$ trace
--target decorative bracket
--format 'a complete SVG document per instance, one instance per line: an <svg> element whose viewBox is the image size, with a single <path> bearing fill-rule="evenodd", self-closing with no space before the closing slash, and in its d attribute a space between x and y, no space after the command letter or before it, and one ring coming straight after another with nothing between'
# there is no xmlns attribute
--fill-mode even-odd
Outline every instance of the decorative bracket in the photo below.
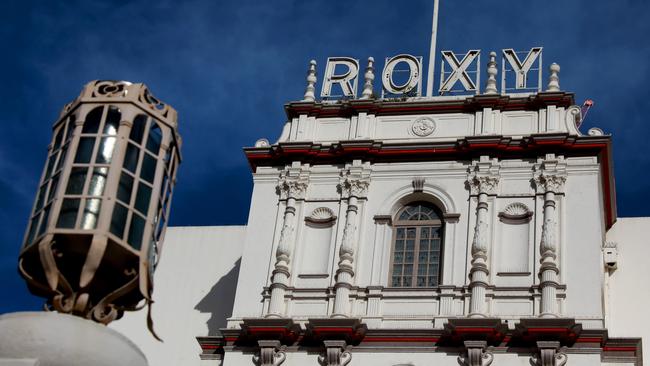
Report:
<svg viewBox="0 0 650 366"><path fill-rule="evenodd" d="M560 350L560 342L556 341L538 341L537 346L539 350L539 354L531 357L531 364L534 366L564 366L567 362L567 355Z"/></svg>
<svg viewBox="0 0 650 366"><path fill-rule="evenodd" d="M492 353L486 350L487 342L485 341L465 341L464 344L466 349L466 353L458 356L458 364L466 366L488 366L492 364L494 357Z"/></svg>
<svg viewBox="0 0 650 366"><path fill-rule="evenodd" d="M345 366L350 362L352 357L348 347L346 341L342 340L325 340L323 342L326 348L325 354L318 357L319 363L324 366Z"/></svg>
<svg viewBox="0 0 650 366"><path fill-rule="evenodd" d="M285 361L286 357L285 347L281 345L280 341L276 340L259 340L258 343L260 350L259 355L253 355L253 361L256 365L261 366L279 366Z"/></svg>

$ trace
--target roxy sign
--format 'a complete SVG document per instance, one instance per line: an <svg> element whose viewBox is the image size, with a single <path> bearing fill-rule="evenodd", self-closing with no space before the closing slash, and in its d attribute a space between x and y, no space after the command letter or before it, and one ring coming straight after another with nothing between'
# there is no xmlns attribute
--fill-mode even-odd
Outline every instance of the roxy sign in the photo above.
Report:
<svg viewBox="0 0 650 366"><path fill-rule="evenodd" d="M440 95L466 93L480 93L480 50L471 50L464 54L457 54L451 51L442 51L442 60L440 72L440 81L438 91ZM541 89L542 47L534 47L527 51L516 51L512 49L502 49L502 73L501 92L506 93L510 91L528 91ZM422 57L418 57L407 54L401 54L386 59L381 75L382 91L381 97L414 97L421 96L422 86ZM346 57L330 57L327 61L321 92L321 97L326 99L341 98L357 98L357 93L360 65L357 59ZM363 93L374 78L374 59L370 58L365 73L366 84ZM536 70L538 75L536 82L529 83L529 75Z"/></svg>

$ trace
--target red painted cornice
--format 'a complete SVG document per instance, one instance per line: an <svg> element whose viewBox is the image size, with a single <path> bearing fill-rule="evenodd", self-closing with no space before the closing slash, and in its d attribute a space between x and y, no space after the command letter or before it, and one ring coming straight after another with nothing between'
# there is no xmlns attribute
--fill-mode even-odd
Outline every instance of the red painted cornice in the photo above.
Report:
<svg viewBox="0 0 650 366"><path fill-rule="evenodd" d="M541 92L528 96L492 95L485 95L469 96L465 98L441 100L411 100L389 99L363 100L342 100L331 103L323 102L306 102L302 101L292 102L285 105L285 111L288 119L296 118L300 115L305 115L317 117L339 117L346 118L363 113L373 114L378 116L387 115L431 114L444 113L472 113L487 108L504 111L515 110L536 110L549 105L553 105L566 108L574 104L574 94L564 92Z"/></svg>

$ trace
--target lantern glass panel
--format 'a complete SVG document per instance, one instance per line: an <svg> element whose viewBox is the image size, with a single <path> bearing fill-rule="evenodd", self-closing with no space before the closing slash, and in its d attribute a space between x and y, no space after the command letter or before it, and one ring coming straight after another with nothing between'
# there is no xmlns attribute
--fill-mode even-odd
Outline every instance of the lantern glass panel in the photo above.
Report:
<svg viewBox="0 0 650 366"><path fill-rule="evenodd" d="M162 139L162 131L156 122L152 122L148 136L146 149L157 155L159 151Z"/></svg>
<svg viewBox="0 0 650 366"><path fill-rule="evenodd" d="M69 178L68 183L65 194L77 195L82 193L86 178L87 168L83 167L76 167L72 169Z"/></svg>
<svg viewBox="0 0 650 366"><path fill-rule="evenodd" d="M51 206L49 205L44 208L40 225L38 232L39 236L45 232L48 223L50 210Z"/></svg>
<svg viewBox="0 0 650 366"><path fill-rule="evenodd" d="M124 161L123 166L124 168L133 173L135 173L138 161L139 150L136 146L132 144L128 144Z"/></svg>
<svg viewBox="0 0 650 366"><path fill-rule="evenodd" d="M137 193L134 206L136 210L145 215L147 214L151 195L152 189L144 183L140 182Z"/></svg>
<svg viewBox="0 0 650 366"><path fill-rule="evenodd" d="M141 144L143 139L147 120L147 116L143 114L139 114L139 115L135 117L129 138L136 143Z"/></svg>
<svg viewBox="0 0 650 366"><path fill-rule="evenodd" d="M153 182L155 175L156 166L157 160L149 154L144 154L144 156L140 174L140 177L150 183L154 183Z"/></svg>
<svg viewBox="0 0 650 366"><path fill-rule="evenodd" d="M97 224L98 219L101 208L101 199L95 199L86 199L85 205L81 219L80 227L81 229L90 230L95 229Z"/></svg>
<svg viewBox="0 0 650 366"><path fill-rule="evenodd" d="M113 136L117 135L117 133L119 126L121 117L121 113L119 109L113 106L110 106L107 114L106 121L103 128L103 134Z"/></svg>
<svg viewBox="0 0 650 366"><path fill-rule="evenodd" d="M80 139L75 158L75 163L86 164L90 162L95 141L95 137L84 137Z"/></svg>
<svg viewBox="0 0 650 366"><path fill-rule="evenodd" d="M82 134L94 134L98 132L101 119L103 111L103 107L99 106L101 107L97 107L90 112L88 114L82 130Z"/></svg>
<svg viewBox="0 0 650 366"><path fill-rule="evenodd" d="M58 183L60 175L57 174L52 178L48 195L48 199L47 200L48 202L52 200L56 192L57 186L58 188Z"/></svg>
<svg viewBox="0 0 650 366"><path fill-rule="evenodd" d="M80 199L64 199L61 208L57 224L57 228L69 228L71 229L75 227L75 225L80 203Z"/></svg>
<svg viewBox="0 0 650 366"><path fill-rule="evenodd" d="M121 174L117 192L117 198L128 205L130 202L134 178L127 173L123 172Z"/></svg>
<svg viewBox="0 0 650 366"><path fill-rule="evenodd" d="M124 231L128 214L128 209L121 204L116 202L113 212L111 220L110 228L110 232L122 239L124 235Z"/></svg>
<svg viewBox="0 0 650 366"><path fill-rule="evenodd" d="M99 168L94 168L89 187L88 188L88 195L93 196L103 196L104 188L106 184L106 180L108 175L108 167L97 167Z"/></svg>
<svg viewBox="0 0 650 366"><path fill-rule="evenodd" d="M128 238L128 242L134 249L139 250L141 247L145 224L145 220L137 214L133 214L129 230Z"/></svg>
<svg viewBox="0 0 650 366"><path fill-rule="evenodd" d="M101 141L97 154L96 163L101 164L110 164L112 160L112 156L115 148L116 142L116 137L104 137Z"/></svg>

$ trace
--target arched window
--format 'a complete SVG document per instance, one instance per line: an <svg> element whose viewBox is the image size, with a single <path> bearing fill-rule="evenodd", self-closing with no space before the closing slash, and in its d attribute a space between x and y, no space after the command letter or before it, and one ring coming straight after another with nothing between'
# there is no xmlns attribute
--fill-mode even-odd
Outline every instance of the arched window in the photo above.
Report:
<svg viewBox="0 0 650 366"><path fill-rule="evenodd" d="M392 244L392 251L390 277L390 287L434 287L439 285L441 276L443 231L444 227L438 208L427 202L412 202L404 207L398 212L394 221L394 236Z"/></svg>

